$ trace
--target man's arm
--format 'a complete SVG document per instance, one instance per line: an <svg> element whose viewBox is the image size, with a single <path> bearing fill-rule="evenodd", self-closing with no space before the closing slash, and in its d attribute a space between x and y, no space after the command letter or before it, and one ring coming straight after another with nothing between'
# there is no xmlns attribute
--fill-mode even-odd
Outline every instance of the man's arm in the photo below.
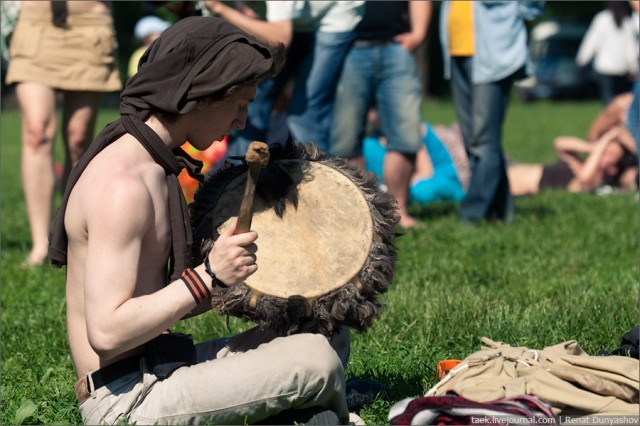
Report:
<svg viewBox="0 0 640 426"><path fill-rule="evenodd" d="M164 286L164 272L167 261L142 250L163 244L167 237L158 234L158 228L155 222L157 216L149 189L137 176L118 176L98 190L109 197L94 194L83 205L85 213L89 238L85 263L85 305L88 339L95 352L104 359L109 359L145 343L169 328L196 307L196 301L181 279ZM241 246L252 244L256 236L254 232L235 236L224 234L215 244L210 257L214 271L221 280L228 284L234 284L256 271L255 258L249 259L256 251ZM202 264L195 269L210 290L213 285ZM244 267L254 261L253 266Z"/></svg>
<svg viewBox="0 0 640 426"><path fill-rule="evenodd" d="M412 183L424 179L428 179L434 175L434 168L433 163L429 154L424 144L422 144L419 150L416 155L416 159L415 168L411 179Z"/></svg>
<svg viewBox="0 0 640 426"><path fill-rule="evenodd" d="M523 19L531 21L541 15L544 8L545 0L519 0L519 12Z"/></svg>
<svg viewBox="0 0 640 426"><path fill-rule="evenodd" d="M614 142L619 132L619 128L614 128L603 135L594 145L593 149L576 175L582 189L586 191L590 191L600 184L602 175L602 170L601 161L609 144Z"/></svg>
<svg viewBox="0 0 640 426"><path fill-rule="evenodd" d="M252 34L262 41L271 44L283 43L287 47L289 46L292 38L293 30L293 25L291 20L281 20L270 22L260 20L243 13L242 12L227 5L220 1L209 0L204 2L204 5L214 14L244 30Z"/></svg>
<svg viewBox="0 0 640 426"><path fill-rule="evenodd" d="M559 158L566 163L576 176L580 171L583 164L583 160L579 154L587 154L591 152L593 148L593 144L585 140L579 138L568 136L562 136L554 139L554 147Z"/></svg>
<svg viewBox="0 0 640 426"><path fill-rule="evenodd" d="M620 126L619 128L620 130L617 136L617 141L625 148L632 153L637 153L637 146L635 141L629 129L625 126Z"/></svg>
<svg viewBox="0 0 640 426"><path fill-rule="evenodd" d="M588 138L593 141L597 140L603 134L614 126L622 124L626 121L626 116L631 104L634 95L630 92L626 92L616 96L595 119L591 125L588 132Z"/></svg>
<svg viewBox="0 0 640 426"><path fill-rule="evenodd" d="M596 15L587 30L579 46L576 56L576 64L581 67L585 67L594 57L600 37L602 37L601 32L601 23L600 16Z"/></svg>
<svg viewBox="0 0 640 426"><path fill-rule="evenodd" d="M149 282L159 280L159 263L154 259L143 258L142 248L144 239L154 235L154 209L151 197L144 183L130 176L120 176L102 190L111 190L111 196L107 198L95 193L92 199L95 203L86 205L87 231L89 236L85 266L85 308L89 343L99 356L109 359L142 344L160 334L195 307L196 303L183 284L181 289L178 283L173 283L155 292L151 292L162 287L162 282ZM138 288L138 282L146 281L143 287Z"/></svg>
<svg viewBox="0 0 640 426"><path fill-rule="evenodd" d="M408 33L398 34L395 38L404 48L410 51L414 51L424 40L427 34L432 12L432 5L431 1L409 1L409 10L411 27L411 31Z"/></svg>

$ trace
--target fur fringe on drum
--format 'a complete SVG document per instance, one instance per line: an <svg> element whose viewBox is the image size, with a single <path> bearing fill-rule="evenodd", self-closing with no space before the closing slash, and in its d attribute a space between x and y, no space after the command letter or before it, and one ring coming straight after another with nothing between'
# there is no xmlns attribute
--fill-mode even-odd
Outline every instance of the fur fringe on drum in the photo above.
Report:
<svg viewBox="0 0 640 426"><path fill-rule="evenodd" d="M358 186L367 200L373 220L373 239L371 251L359 275L361 287L355 283L350 283L312 301L312 314L308 315L307 301L298 295L285 299L265 295L259 296L255 309L250 306L252 290L244 285L237 285L213 295L212 308L221 314L239 317L284 335L306 332L316 332L330 337L343 325L364 332L379 315L383 304L378 299L379 295L386 292L392 281L395 267L396 253L393 228L399 221L394 197L378 188L376 175L362 171L341 158L328 156L319 151L315 145L294 144L290 139L286 144L270 146L270 162L261 172L256 189L256 195L273 202L274 211L281 217L288 208L297 206L297 185L286 170L286 159L295 159L319 162L341 172ZM208 178L200 187L190 208L194 240L192 254L197 263L201 262L219 235L216 229L229 218L220 218L220 223L212 224L212 210L230 182L248 171L246 164L227 166Z"/></svg>

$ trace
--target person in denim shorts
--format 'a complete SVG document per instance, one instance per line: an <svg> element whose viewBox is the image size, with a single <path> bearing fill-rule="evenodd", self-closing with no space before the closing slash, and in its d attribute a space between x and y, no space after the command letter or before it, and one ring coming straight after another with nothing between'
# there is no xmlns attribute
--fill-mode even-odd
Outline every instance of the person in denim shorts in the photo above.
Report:
<svg viewBox="0 0 640 426"><path fill-rule="evenodd" d="M415 226L415 220L407 212L409 184L417 152L420 148L422 141L420 132L422 124L421 110L422 98L422 89L413 52L423 41L427 32L432 6L430 2L419 1L403 2L366 2L362 23L357 27L358 34L353 47L346 57L336 94L329 150L329 154L352 159L357 165L361 158L368 110L375 105L383 132L389 141L383 167L384 181L390 193L395 196L398 203L401 227L408 228Z"/></svg>

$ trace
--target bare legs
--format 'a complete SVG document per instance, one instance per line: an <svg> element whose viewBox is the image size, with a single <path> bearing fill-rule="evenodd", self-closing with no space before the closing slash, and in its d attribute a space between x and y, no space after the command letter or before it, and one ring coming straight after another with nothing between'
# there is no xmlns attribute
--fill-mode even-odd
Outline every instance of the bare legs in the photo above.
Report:
<svg viewBox="0 0 640 426"><path fill-rule="evenodd" d="M21 83L15 88L22 114L22 141L21 172L32 242L32 248L26 260L26 266L40 265L46 259L48 247L48 237L52 208L52 203L55 180L53 166L53 147L57 129L55 105L55 91L47 86L35 83ZM95 93L79 92L66 92L62 126L65 145L65 177L91 141L97 108L99 103L100 95Z"/></svg>
<svg viewBox="0 0 640 426"><path fill-rule="evenodd" d="M16 92L22 113L22 140L21 173L32 240L32 249L26 260L27 266L36 265L42 263L46 257L48 245L48 234L54 185L53 156L53 142L56 134L55 95L54 91L45 86L32 83L22 83L17 85Z"/></svg>
<svg viewBox="0 0 640 426"><path fill-rule="evenodd" d="M65 92L63 112L63 139L65 142L65 158L63 188L65 187L72 167L75 166L80 158L91 144L95 127L97 112L101 97L101 93L91 92Z"/></svg>
<svg viewBox="0 0 640 426"><path fill-rule="evenodd" d="M515 164L507 168L507 174L511 191L513 196L534 195L538 193L540 181L543 171L543 164Z"/></svg>
<svg viewBox="0 0 640 426"><path fill-rule="evenodd" d="M398 212L400 216L400 221L399 225L403 228L408 229L416 226L416 220L408 214L407 207L409 199L409 185L414 165L414 156L394 151L387 151L384 160L383 170L384 180L387 186L389 193L395 197L398 204Z"/></svg>

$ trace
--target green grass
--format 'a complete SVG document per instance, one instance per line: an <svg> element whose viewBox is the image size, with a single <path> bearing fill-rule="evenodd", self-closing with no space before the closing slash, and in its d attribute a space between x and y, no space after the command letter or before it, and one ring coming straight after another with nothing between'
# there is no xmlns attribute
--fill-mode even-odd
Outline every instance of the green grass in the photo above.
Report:
<svg viewBox="0 0 640 426"><path fill-rule="evenodd" d="M384 300L386 308L371 330L364 334L354 333L348 378L366 377L380 380L393 388L395 400L423 393L436 383L435 362L448 358L462 358L479 349L481 336L513 344L539 348L575 338L591 355L602 347L615 348L622 334L638 322L638 202L635 194L616 194L604 197L548 191L533 197L518 199L514 225L459 226L456 219L456 205L443 202L427 208L413 208L411 212L421 220L421 226L398 239L399 258L394 283ZM18 113L9 110L1 114L1 169L2 249L0 253L2 302L2 424L80 424L80 420L73 391L74 375L66 340L64 289L64 271L43 267L25 271L17 266L29 251L29 234L19 174L20 133ZM553 161L552 140L558 134L584 135L589 123L599 109L598 103L537 103L528 105L512 102L505 128L506 153L521 162ZM209 314L183 322L178 329L191 333L199 340L235 333L249 326L232 318L229 331L220 316ZM427 101L424 114L433 123L449 124L455 120L450 102ZM379 401L359 413L370 424L384 424L391 403ZM115 117L113 110L101 114L99 127Z"/></svg>

